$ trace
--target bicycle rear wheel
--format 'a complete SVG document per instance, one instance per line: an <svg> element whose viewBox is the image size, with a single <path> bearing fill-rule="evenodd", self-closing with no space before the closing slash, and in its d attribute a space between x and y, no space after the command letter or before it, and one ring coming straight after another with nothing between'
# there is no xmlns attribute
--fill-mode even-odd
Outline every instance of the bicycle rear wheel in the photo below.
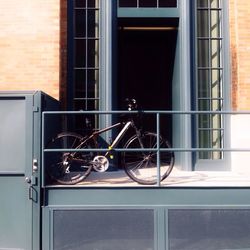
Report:
<svg viewBox="0 0 250 250"><path fill-rule="evenodd" d="M90 145L87 143L81 144L85 138L75 133L66 132L57 135L54 139L53 138L46 148L49 149L65 149L65 152L52 152L47 154L46 161L47 173L52 180L64 185L75 184L80 182L84 180L88 176L91 171L93 165L91 163L93 156L91 152L67 152L67 149L79 149L90 148Z"/></svg>
<svg viewBox="0 0 250 250"><path fill-rule="evenodd" d="M150 151L131 151L123 152L122 157L123 165L126 172L129 177L139 184L152 185L157 183L157 177L158 173L157 166L157 152L148 150ZM125 148L130 149L141 148L145 149L150 148L157 148L157 134L148 132L145 132L140 138L140 142L138 137L134 136L126 142ZM171 151L160 151L160 181L164 180L171 172L173 168L174 164L174 153ZM160 148L165 148L167 149L171 148L169 143L165 140L160 137Z"/></svg>

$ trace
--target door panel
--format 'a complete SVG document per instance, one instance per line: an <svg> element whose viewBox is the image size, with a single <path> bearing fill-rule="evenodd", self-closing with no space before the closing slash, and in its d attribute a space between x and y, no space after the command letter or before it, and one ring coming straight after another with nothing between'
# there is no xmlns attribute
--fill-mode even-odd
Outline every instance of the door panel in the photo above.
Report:
<svg viewBox="0 0 250 250"><path fill-rule="evenodd" d="M24 183L24 175L18 176L0 176L0 188L1 192L0 199L0 249L30 249L28 242L30 241L29 236L30 232L28 233L29 229L29 225L27 225L27 222L30 222L29 214L30 208L29 204L30 202L28 199L27 184Z"/></svg>
<svg viewBox="0 0 250 250"><path fill-rule="evenodd" d="M0 216L0 249L23 249L27 250L32 249L32 232L31 228L32 220L32 202L29 196L29 185L25 180L26 177L30 177L32 173L32 139L33 127L32 123L33 115L33 99L32 95L28 96L4 96L0 95L0 111L1 115L0 132Z"/></svg>

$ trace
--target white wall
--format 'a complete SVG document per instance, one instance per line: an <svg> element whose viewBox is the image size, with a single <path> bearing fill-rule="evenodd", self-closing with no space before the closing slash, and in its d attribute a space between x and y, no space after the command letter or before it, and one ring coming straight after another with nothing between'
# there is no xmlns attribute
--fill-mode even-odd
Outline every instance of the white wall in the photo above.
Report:
<svg viewBox="0 0 250 250"><path fill-rule="evenodd" d="M243 114L244 115L232 115L231 118L231 148L239 148L250 149L250 116L248 113L247 115ZM232 171L237 172L243 172L250 173L250 152L232 152L232 158L231 156L232 166Z"/></svg>

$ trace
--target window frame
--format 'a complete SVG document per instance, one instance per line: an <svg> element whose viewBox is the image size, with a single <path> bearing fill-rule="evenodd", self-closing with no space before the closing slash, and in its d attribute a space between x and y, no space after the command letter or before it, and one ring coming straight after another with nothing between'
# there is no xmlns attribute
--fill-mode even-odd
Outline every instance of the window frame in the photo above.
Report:
<svg viewBox="0 0 250 250"><path fill-rule="evenodd" d="M222 66L217 70L222 70L222 92L223 106L220 111L231 111L231 91L230 84L231 80L230 73L230 62L229 57L230 53L229 44L229 8L227 0L220 0L221 4L220 8L221 10L221 30L220 39L222 48L221 49L221 58ZM223 152L223 159L199 159L199 152L195 152L193 155L193 162L194 170L199 171L205 171L209 170L216 171L230 170L231 161L230 158L230 152ZM193 16L193 58L193 73L194 77L193 96L193 109L199 111L198 100L198 73L199 69L198 64L198 47L197 42L198 38L197 27L197 0L196 0L194 6L192 6ZM230 148L230 115L220 115L223 116L223 122L222 124L224 132L223 136L224 140L221 148ZM193 118L193 148L199 148L199 140L198 131L199 127L198 122L198 115ZM213 70L213 67L208 66L207 69Z"/></svg>

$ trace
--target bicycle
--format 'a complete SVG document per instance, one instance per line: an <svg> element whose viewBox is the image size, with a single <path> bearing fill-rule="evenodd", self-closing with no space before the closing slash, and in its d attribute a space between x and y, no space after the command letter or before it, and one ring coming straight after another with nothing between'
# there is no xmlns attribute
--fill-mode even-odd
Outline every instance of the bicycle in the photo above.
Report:
<svg viewBox="0 0 250 250"><path fill-rule="evenodd" d="M70 132L64 132L59 134L54 138L52 139L47 148L62 149L66 150L54 153L54 158L49 167L49 177L58 183L66 185L71 184L76 184L84 180L90 173L92 169L98 172L105 172L109 167L109 159L112 158L115 148L127 132L130 127L134 130L134 135L128 139L124 145L124 148L129 150L121 152L121 163L127 175L134 181L140 184L152 185L157 183L157 152L151 150L157 148L157 134L153 132L144 132L136 126L134 119L131 117L126 120L96 131L92 131L88 135L84 136ZM160 151L160 181L164 180L171 172L173 168L175 158L169 142L160 136L159 141L160 148L165 148L165 151ZM120 127L121 127L118 134L113 141L108 147L106 152L96 152L96 150L91 151L91 148L97 149L99 148L98 139L102 133ZM135 99L127 99L127 108L129 111L134 110L138 107ZM77 149L88 149L85 151L81 151Z"/></svg>

